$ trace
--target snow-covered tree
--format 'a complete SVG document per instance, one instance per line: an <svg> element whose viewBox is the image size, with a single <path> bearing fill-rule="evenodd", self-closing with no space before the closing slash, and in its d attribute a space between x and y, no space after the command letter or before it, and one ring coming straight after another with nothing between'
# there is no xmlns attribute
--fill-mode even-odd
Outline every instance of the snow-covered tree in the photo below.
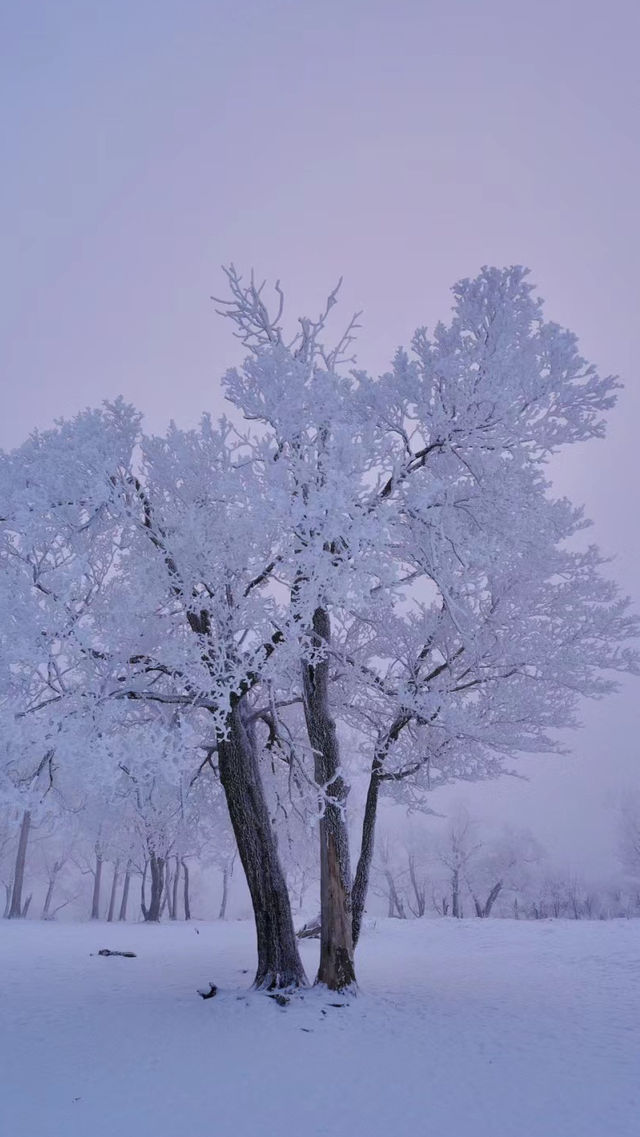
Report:
<svg viewBox="0 0 640 1137"><path fill-rule="evenodd" d="M354 321L332 349L325 342L335 291L316 320L302 318L297 335L285 336L282 305L270 316L261 289L229 269L230 300L223 309L250 355L224 382L235 418L146 439L136 412L118 403L36 436L0 461L0 610L0 677L4 789L24 806L65 770L73 783L91 746L92 780L112 793L122 777L137 778L127 755L138 731L151 772L142 782L172 793L209 762L220 779L253 904L258 938L257 987L304 983L276 832L279 778L318 815L322 925L319 981L339 990L355 983L353 952L365 904L380 789L419 806L429 788L452 780L498 776L516 752L557 748L555 730L575 724L578 698L603 696L613 685L606 672L634 670L638 661L626 645L637 626L604 572L598 550L580 545L583 513L551 494L547 462L562 446L599 437L617 385L580 359L573 335L544 320L523 269L489 270L456 286L453 320L414 337L411 355L399 350L389 373L376 380L354 369L349 357ZM370 775L353 898L346 810L351 768L365 752ZM177 852L162 836L148 849L157 905L163 903L167 849Z"/></svg>
<svg viewBox="0 0 640 1137"><path fill-rule="evenodd" d="M515 895L525 892L529 878L543 858L543 850L533 835L527 830L515 830L507 826L490 841L483 841L477 857L465 873L466 883L472 897L475 913L478 917L485 918L490 916L497 901L508 894Z"/></svg>

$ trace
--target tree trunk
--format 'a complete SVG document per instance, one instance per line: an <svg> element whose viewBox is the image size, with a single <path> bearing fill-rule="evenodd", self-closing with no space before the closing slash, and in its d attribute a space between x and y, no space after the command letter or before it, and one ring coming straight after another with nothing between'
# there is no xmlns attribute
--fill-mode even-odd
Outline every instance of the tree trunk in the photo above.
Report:
<svg viewBox="0 0 640 1137"><path fill-rule="evenodd" d="M145 859L141 881L141 910L143 915L143 919L145 919L146 903L146 883L148 868L148 859Z"/></svg>
<svg viewBox="0 0 640 1137"><path fill-rule="evenodd" d="M498 881L491 889L484 904L473 894L474 905L477 917L482 918L488 918L495 902L503 887L503 881Z"/></svg>
<svg viewBox="0 0 640 1137"><path fill-rule="evenodd" d="M359 940L365 907L374 852L376 819L380 785L379 770L376 756L373 762L366 800L363 821L360 853L355 876L352 898L353 902L353 923L352 930L354 949Z"/></svg>
<svg viewBox="0 0 640 1137"><path fill-rule="evenodd" d="M279 860L275 835L272 826L261 778L256 750L244 722L242 698L235 698L229 715L227 737L218 741L218 766L220 779L225 795L230 817L251 897L256 925L258 962L254 985L258 989L297 987L307 983L298 951L285 877Z"/></svg>
<svg viewBox="0 0 640 1137"><path fill-rule="evenodd" d="M164 888L165 859L152 854L150 861L151 879L151 897L149 915L149 922L159 922L162 912L162 904Z"/></svg>
<svg viewBox="0 0 640 1137"><path fill-rule="evenodd" d="M230 870L229 864L225 864L223 868L223 884L221 901L218 916L218 920L224 920L226 917L228 898Z"/></svg>
<svg viewBox="0 0 640 1137"><path fill-rule="evenodd" d="M498 881L493 887L490 892L485 903L483 915L486 918L490 916L494 904L503 888L503 881Z"/></svg>
<svg viewBox="0 0 640 1137"><path fill-rule="evenodd" d="M459 870L454 868L452 875L451 888L452 886L452 917L457 918L461 917L459 890Z"/></svg>
<svg viewBox="0 0 640 1137"><path fill-rule="evenodd" d="M412 854L408 856L409 873L411 882L414 893L416 903L416 907L411 909L418 918L424 917L426 909L426 888L419 885L416 872L415 863L415 858Z"/></svg>
<svg viewBox="0 0 640 1137"><path fill-rule="evenodd" d="M172 888L172 906L170 914L170 919L177 920L178 904L178 892L180 872L180 860L176 857L174 874Z"/></svg>
<svg viewBox="0 0 640 1137"><path fill-rule="evenodd" d="M41 914L41 919L47 921L55 885L55 876L51 875L49 879L47 891Z"/></svg>
<svg viewBox="0 0 640 1137"><path fill-rule="evenodd" d="M403 903L398 894L392 874L390 870L385 870L385 877L387 881L389 902L389 916L393 917L396 912L399 919L406 919L406 915Z"/></svg>
<svg viewBox="0 0 640 1137"><path fill-rule="evenodd" d="M162 913L166 905L168 908L170 920L175 920L173 903L174 901L173 878L168 858L165 863L165 888L161 912Z"/></svg>
<svg viewBox="0 0 640 1137"><path fill-rule="evenodd" d="M189 921L191 918L190 899L189 888L189 870L185 860L183 859L181 863L183 871L183 894L184 916L185 921Z"/></svg>
<svg viewBox="0 0 640 1137"><path fill-rule="evenodd" d="M163 903L165 862L163 858L157 856L153 850L148 861L151 877L151 892L148 908L145 901L144 887L146 872L146 864L143 878L142 909L144 922L159 922Z"/></svg>
<svg viewBox="0 0 640 1137"><path fill-rule="evenodd" d="M96 847L96 860L94 874L94 884L92 898L91 919L99 919L101 881L103 861L102 856Z"/></svg>
<svg viewBox="0 0 640 1137"><path fill-rule="evenodd" d="M316 982L324 984L331 990L341 991L356 986L354 962L351 881L348 834L345 811L348 788L341 775L339 745L335 724L330 712L329 687L329 661L326 657L315 664L303 663L304 710L310 742L314 753L314 773L317 786L322 787L324 798L320 829L321 946L319 968ZM313 617L314 646L320 651L330 643L330 618L325 608L317 608Z"/></svg>
<svg viewBox="0 0 640 1137"><path fill-rule="evenodd" d="M304 905L304 900L307 888L307 875L306 871L303 871L300 883L298 898L298 913L302 912Z"/></svg>
<svg viewBox="0 0 640 1137"><path fill-rule="evenodd" d="M48 919L57 877L63 866L64 862L61 860L55 860L49 874L48 885L47 891L41 914L41 919L46 920Z"/></svg>
<svg viewBox="0 0 640 1137"><path fill-rule="evenodd" d="M126 917L130 882L130 871L131 867L129 861L126 868L123 884L123 888L119 913L119 921L126 921Z"/></svg>
<svg viewBox="0 0 640 1137"><path fill-rule="evenodd" d="M361 844L353 890L353 944L355 948L359 939L368 890L375 843L375 830L380 787L384 778L384 764L390 748L411 720L406 712L400 711L396 716L388 729L379 733L376 742L372 764L363 820Z"/></svg>
<svg viewBox="0 0 640 1137"><path fill-rule="evenodd" d="M26 915L27 905L23 908L22 897L27 850L31 823L31 812L27 809L23 814L14 871L11 903L9 911L9 918L20 918Z"/></svg>
<svg viewBox="0 0 640 1137"><path fill-rule="evenodd" d="M107 920L109 922L113 922L114 918L116 895L119 876L119 860L116 860L114 866L108 911Z"/></svg>
<svg viewBox="0 0 640 1137"><path fill-rule="evenodd" d="M165 873L164 884L159 914L159 919L161 919L164 913L169 897L169 885L170 871L165 863Z"/></svg>

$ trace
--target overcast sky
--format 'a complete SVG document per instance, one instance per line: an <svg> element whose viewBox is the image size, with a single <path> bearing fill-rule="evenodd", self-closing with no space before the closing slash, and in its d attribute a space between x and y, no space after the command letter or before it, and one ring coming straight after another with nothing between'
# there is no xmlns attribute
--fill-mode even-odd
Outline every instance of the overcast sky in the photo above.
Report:
<svg viewBox="0 0 640 1137"><path fill-rule="evenodd" d="M617 556L612 572L638 597L640 400L638 377L640 249L640 7L635 0L439 0L178 0L33 0L0 8L2 279L0 299L0 446L15 446L34 428L121 393L145 411L149 428L160 430L171 417L187 426L204 410L221 411L219 376L240 354L227 325L215 317L209 296L222 288L219 264L230 261L284 283L293 315L316 310L328 288L343 273L344 310L365 309L359 363L380 369L416 326L447 316L450 284L488 264L526 263L547 303L546 315L577 332L584 355L626 382L606 443L594 443L561 464L561 490L586 503L599 543ZM572 738L573 759L541 758L523 764L532 780L480 786L463 792L470 809L531 826L561 860L590 872L612 859L614 806L621 792L640 783L638 751L640 688L630 682L624 694L584 711L586 729Z"/></svg>

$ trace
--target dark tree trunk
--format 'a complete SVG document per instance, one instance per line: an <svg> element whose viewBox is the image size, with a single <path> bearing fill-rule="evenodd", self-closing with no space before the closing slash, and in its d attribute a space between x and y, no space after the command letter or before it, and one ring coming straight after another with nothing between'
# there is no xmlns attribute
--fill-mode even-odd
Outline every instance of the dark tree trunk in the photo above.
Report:
<svg viewBox="0 0 640 1137"><path fill-rule="evenodd" d="M353 890L353 937L354 949L358 942L360 935L368 890L375 843L375 831L380 784L379 769L376 758L374 758L366 799L363 821L360 853L357 866Z"/></svg>
<svg viewBox="0 0 640 1137"><path fill-rule="evenodd" d="M258 989L297 987L307 983L298 951L285 877L279 860L276 841L263 788L255 746L243 720L243 702L241 698L235 700L229 715L227 737L218 742L218 768L240 856L252 900L257 936L258 962L254 985Z"/></svg>
<svg viewBox="0 0 640 1137"><path fill-rule="evenodd" d="M150 860L151 882L151 897L149 915L149 922L155 922L159 921L162 910L162 902L164 882L165 866L165 859L152 854Z"/></svg>
<svg viewBox="0 0 640 1137"><path fill-rule="evenodd" d="M99 919L100 897L103 860L100 852L96 849L96 857L94 873L94 883L92 897L91 919Z"/></svg>
<svg viewBox="0 0 640 1137"><path fill-rule="evenodd" d="M415 908L410 905L414 914L419 918L424 916L426 909L426 888L418 883L415 864L415 858L412 854L408 856L409 873L415 899Z"/></svg>
<svg viewBox="0 0 640 1137"><path fill-rule="evenodd" d="M304 710L310 742L314 753L314 772L316 783L324 789L323 813L320 822L321 947L319 968L316 982L324 984L331 990L341 991L355 986L351 882L348 834L345 811L348 789L340 773L339 745L335 723L330 711L329 686L329 662L326 658L313 665L303 662ZM314 645L320 650L330 642L330 618L325 608L317 608L313 618Z"/></svg>
<svg viewBox="0 0 640 1137"><path fill-rule="evenodd" d="M474 895L474 902L477 915L482 918L488 918L490 915L495 902L502 891L503 885L503 881L498 881L491 889L483 906Z"/></svg>
<svg viewBox="0 0 640 1137"><path fill-rule="evenodd" d="M155 852L150 852L149 865L151 880L151 892L148 908L145 901L144 887L146 872L146 864L143 879L142 908L144 922L159 922L162 909L164 886L165 861L162 857L158 857Z"/></svg>
<svg viewBox="0 0 640 1137"><path fill-rule="evenodd" d="M457 918L461 918L462 914L460 905L459 884L459 869L453 869L451 884L452 890L452 917Z"/></svg>
<svg viewBox="0 0 640 1137"><path fill-rule="evenodd" d="M141 881L141 909L144 919L144 915L146 908L146 883L148 868L148 859L145 859Z"/></svg>
<svg viewBox="0 0 640 1137"><path fill-rule="evenodd" d="M173 878L168 859L165 861L165 887L161 912L162 913L166 905L168 908L170 920L175 920L174 909L173 905L174 901Z"/></svg>
<svg viewBox="0 0 640 1137"><path fill-rule="evenodd" d="M228 863L223 866L223 879L222 894L218 918L220 920L224 920L226 917L226 913L228 901L229 883L231 872L229 864Z"/></svg>
<svg viewBox="0 0 640 1137"><path fill-rule="evenodd" d="M27 809L23 814L15 863L11 901L9 912L9 918L20 918L26 915L28 903L23 907L22 898L27 851L31 822L31 812Z"/></svg>
<svg viewBox="0 0 640 1137"><path fill-rule="evenodd" d="M353 943L355 947L359 941L369 884L375 844L375 831L380 787L384 779L384 764L390 748L410 722L410 716L405 712L399 712L388 729L379 733L376 742L372 764L363 820L361 844L353 890Z"/></svg>
<svg viewBox="0 0 640 1137"><path fill-rule="evenodd" d="M178 905L178 892L180 872L180 861L176 856L175 868L172 885L172 901L170 913L170 917L173 921L177 919Z"/></svg>
<svg viewBox="0 0 640 1137"><path fill-rule="evenodd" d="M125 873L119 913L119 921L126 921L127 908L130 882L130 873L131 867L128 861Z"/></svg>
<svg viewBox="0 0 640 1137"><path fill-rule="evenodd" d="M119 861L117 860L114 865L108 910L107 921L109 922L113 922L114 918L116 895L119 876Z"/></svg>
<svg viewBox="0 0 640 1137"><path fill-rule="evenodd" d="M185 921L189 921L191 918L190 899L189 888L189 870L185 860L183 859L181 863L183 871L183 894L184 916Z"/></svg>

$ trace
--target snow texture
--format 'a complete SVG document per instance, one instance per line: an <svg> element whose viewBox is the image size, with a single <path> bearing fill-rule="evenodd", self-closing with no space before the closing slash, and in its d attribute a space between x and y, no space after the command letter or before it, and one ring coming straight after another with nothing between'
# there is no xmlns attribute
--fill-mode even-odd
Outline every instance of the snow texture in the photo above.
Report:
<svg viewBox="0 0 640 1137"><path fill-rule="evenodd" d="M284 1008L266 995L245 991L255 969L253 927L246 922L162 926L4 922L0 927L3 990L0 1035L0 1132L7 1137L294 1137L414 1137L637 1137L640 1113L640 921L586 922L546 921L452 920L382 921L365 930L358 955L361 994L347 1000L318 988L294 995ZM104 947L137 952L136 959L98 957ZM313 974L317 943L302 943L308 973ZM196 988L217 983L217 998L203 1002Z"/></svg>

